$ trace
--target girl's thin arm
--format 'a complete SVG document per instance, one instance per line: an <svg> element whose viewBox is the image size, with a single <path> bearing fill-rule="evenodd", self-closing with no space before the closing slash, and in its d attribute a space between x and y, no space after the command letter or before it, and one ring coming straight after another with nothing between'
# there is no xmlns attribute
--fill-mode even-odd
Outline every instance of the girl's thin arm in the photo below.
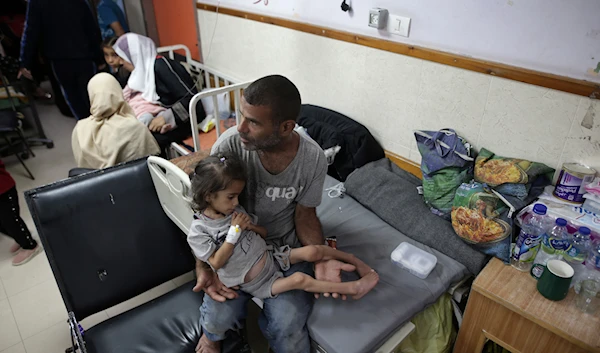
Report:
<svg viewBox="0 0 600 353"><path fill-rule="evenodd" d="M214 252L208 260L210 264L215 271L223 267L227 262L232 255L235 245L228 242L224 242L222 246Z"/></svg>

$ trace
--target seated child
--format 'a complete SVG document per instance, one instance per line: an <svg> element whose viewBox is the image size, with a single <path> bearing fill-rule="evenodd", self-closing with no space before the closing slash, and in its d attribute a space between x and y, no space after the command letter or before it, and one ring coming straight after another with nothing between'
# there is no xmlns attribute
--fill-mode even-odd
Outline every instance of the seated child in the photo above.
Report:
<svg viewBox="0 0 600 353"><path fill-rule="evenodd" d="M116 53L113 47L118 37L110 37L101 42L105 60L111 69L111 73L119 82L123 90L124 99L132 108L137 119L149 128L152 120L167 109L157 104L151 103L142 98L142 93L134 91L126 85L131 73L122 67L120 58ZM159 131L163 134L177 127L173 121L162 126Z"/></svg>
<svg viewBox="0 0 600 353"><path fill-rule="evenodd" d="M245 187L246 178L243 166L237 158L219 155L207 157L198 164L192 177L192 188L194 208L198 211L188 233L188 242L196 257L202 261L207 262L216 273L223 284L228 287L240 286L241 290L260 299L271 298L281 293L297 289L315 293L336 293L350 295L355 299L359 299L375 287L379 279L378 274L361 260L352 255L336 250L325 245L312 245L291 249L288 245L278 249L271 249L264 240L267 234L266 229L257 224L257 217L246 213L238 202L238 197ZM302 261L313 262L335 259L354 265L361 278L357 281L338 283L318 280L304 273L298 272L284 278L281 270L287 270L291 265Z"/></svg>
<svg viewBox="0 0 600 353"><path fill-rule="evenodd" d="M152 120L167 109L158 104L152 103L147 101L142 97L142 93L132 90L128 85L123 90L123 95L125 100L132 108L137 119L145 125L149 127ZM172 123L167 123L160 128L160 133L163 134L175 128L174 122Z"/></svg>
<svg viewBox="0 0 600 353"><path fill-rule="evenodd" d="M110 37L103 40L102 45L102 49L104 54L104 58L106 62L110 68L110 73L117 79L122 89L127 85L127 81L131 73L121 66L119 55L118 56L113 48L114 44L116 43L117 37Z"/></svg>

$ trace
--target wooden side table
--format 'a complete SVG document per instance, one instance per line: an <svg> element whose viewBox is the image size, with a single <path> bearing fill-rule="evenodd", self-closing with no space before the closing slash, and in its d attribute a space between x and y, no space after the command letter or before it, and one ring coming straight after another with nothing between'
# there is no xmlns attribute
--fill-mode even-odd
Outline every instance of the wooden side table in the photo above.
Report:
<svg viewBox="0 0 600 353"><path fill-rule="evenodd" d="M581 313L575 306L575 294L572 288L564 300L556 302L545 299L536 289L537 281L527 272L521 272L508 265L503 264L500 260L493 258L477 277L473 283L465 314L454 349L454 353L480 353L488 338L514 353L563 353L600 352L600 312L593 315Z"/></svg>

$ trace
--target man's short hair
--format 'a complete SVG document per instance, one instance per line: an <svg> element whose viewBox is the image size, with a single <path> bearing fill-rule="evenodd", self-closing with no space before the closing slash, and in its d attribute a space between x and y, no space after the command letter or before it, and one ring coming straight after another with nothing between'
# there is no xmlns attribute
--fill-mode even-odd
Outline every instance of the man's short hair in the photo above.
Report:
<svg viewBox="0 0 600 353"><path fill-rule="evenodd" d="M291 120L296 121L300 113L301 105L301 97L297 88L290 80L283 76L279 75L272 75L258 79L245 89L243 94L247 103L254 106L269 106L272 111L272 119L274 124L278 125L287 120Z"/></svg>

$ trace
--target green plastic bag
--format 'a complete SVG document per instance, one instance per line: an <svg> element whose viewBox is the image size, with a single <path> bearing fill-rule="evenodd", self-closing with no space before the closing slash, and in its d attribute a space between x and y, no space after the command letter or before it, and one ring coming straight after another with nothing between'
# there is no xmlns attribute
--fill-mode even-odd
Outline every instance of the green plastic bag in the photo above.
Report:
<svg viewBox="0 0 600 353"><path fill-rule="evenodd" d="M455 191L461 184L472 179L473 173L473 159L470 155L472 146L452 129L442 129L438 131L424 131L418 130L414 132L419 152L422 158L421 163L421 168L423 184L423 194L425 203L430 207L431 212L450 221L450 213L452 209Z"/></svg>
<svg viewBox="0 0 600 353"><path fill-rule="evenodd" d="M449 220L453 204L455 193L458 187L463 183L467 182L472 179L472 169L467 169L456 167L450 167L437 171L434 175L430 176L423 174L422 183L424 191L424 200L426 204L430 206L433 213Z"/></svg>
<svg viewBox="0 0 600 353"><path fill-rule="evenodd" d="M452 352L457 333L453 320L453 311L450 294L446 293L439 298L437 302L420 313L415 316L411 321L415 326L414 331L400 343L393 353L448 353Z"/></svg>

